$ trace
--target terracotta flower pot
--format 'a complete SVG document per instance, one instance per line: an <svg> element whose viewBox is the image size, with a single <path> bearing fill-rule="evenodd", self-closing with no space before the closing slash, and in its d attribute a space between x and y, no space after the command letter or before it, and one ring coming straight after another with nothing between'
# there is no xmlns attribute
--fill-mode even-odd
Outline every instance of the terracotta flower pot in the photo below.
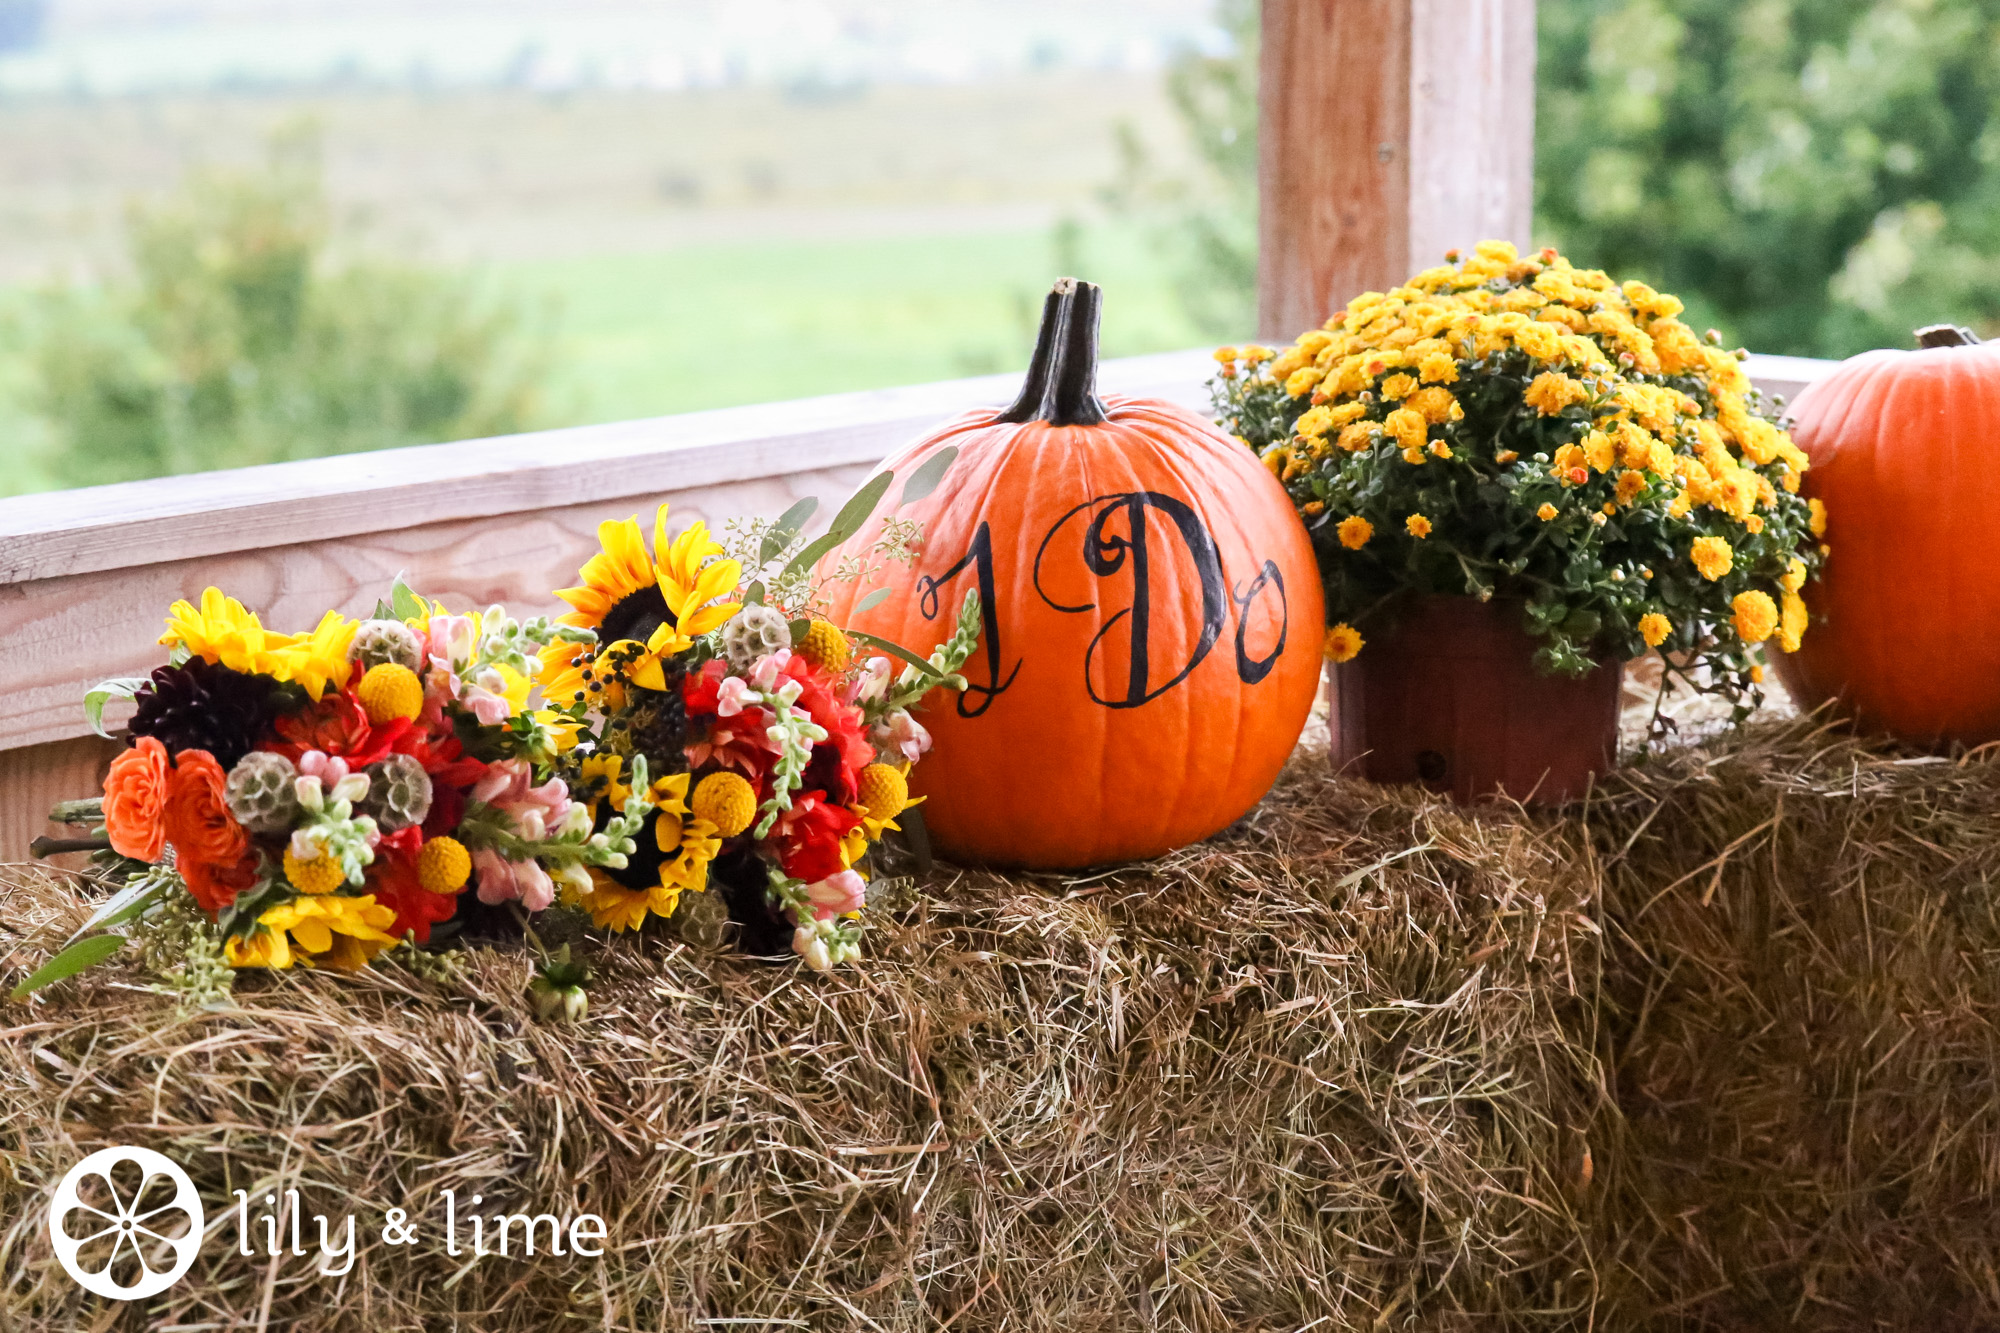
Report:
<svg viewBox="0 0 2000 1333"><path fill-rule="evenodd" d="M1609 662L1580 678L1539 674L1531 663L1537 644L1522 627L1522 605L1503 599L1483 604L1467 597L1426 597L1412 604L1392 629L1371 640L1355 659L1332 668L1333 768L1383 783L1420 783L1464 803L1497 791L1538 804L1555 804L1578 797L1615 762L1623 664Z"/></svg>

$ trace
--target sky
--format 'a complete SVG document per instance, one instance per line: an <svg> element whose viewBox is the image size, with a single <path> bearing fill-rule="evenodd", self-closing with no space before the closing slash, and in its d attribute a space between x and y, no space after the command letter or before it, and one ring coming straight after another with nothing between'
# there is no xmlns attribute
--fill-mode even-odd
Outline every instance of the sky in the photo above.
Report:
<svg viewBox="0 0 2000 1333"><path fill-rule="evenodd" d="M1208 0L627 0L0 0L0 96L113 96L171 92L353 86L435 87L518 86L553 92L583 88L670 89L752 85L837 89L868 83L959 82L1049 67L1119 70L1156 69L1177 49L1221 46Z"/></svg>

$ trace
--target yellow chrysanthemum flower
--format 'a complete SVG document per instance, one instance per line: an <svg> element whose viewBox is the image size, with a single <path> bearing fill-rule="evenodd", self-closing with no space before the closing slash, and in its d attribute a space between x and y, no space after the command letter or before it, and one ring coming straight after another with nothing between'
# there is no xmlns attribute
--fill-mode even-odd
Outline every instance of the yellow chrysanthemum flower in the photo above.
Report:
<svg viewBox="0 0 2000 1333"><path fill-rule="evenodd" d="M1740 637L1747 643L1761 643L1772 635L1779 623L1779 611L1771 596L1761 591L1752 590L1737 594L1732 600L1733 623Z"/></svg>
<svg viewBox="0 0 2000 1333"><path fill-rule="evenodd" d="M1649 647L1658 647L1672 633L1672 625L1666 616L1657 612L1651 612L1641 616L1637 624L1638 632Z"/></svg>
<svg viewBox="0 0 2000 1333"><path fill-rule="evenodd" d="M1405 528L1409 535L1418 539L1423 539L1429 536L1433 529L1431 521L1422 514L1412 514L1406 518Z"/></svg>
<svg viewBox="0 0 2000 1333"><path fill-rule="evenodd" d="M1733 564L1733 552L1727 541L1718 536L1703 536L1693 540L1690 550L1690 556L1701 576L1710 581L1718 580L1729 572Z"/></svg>
<svg viewBox="0 0 2000 1333"><path fill-rule="evenodd" d="M1358 550L1372 538L1374 530L1372 524L1366 519L1357 515L1351 515L1341 521L1336 530L1338 539L1343 547L1352 550Z"/></svg>
<svg viewBox="0 0 2000 1333"><path fill-rule="evenodd" d="M1779 622L1776 633L1776 645L1786 653L1797 652L1810 620L1807 606L1798 592L1787 589L1781 594Z"/></svg>
<svg viewBox="0 0 2000 1333"><path fill-rule="evenodd" d="M1536 513L1539 520L1547 522L1556 518L1559 512L1553 504L1545 502L1539 506Z"/></svg>
<svg viewBox="0 0 2000 1333"><path fill-rule="evenodd" d="M1352 660L1366 644L1363 638L1351 625L1341 623L1328 628L1323 643L1322 652L1325 660L1337 664Z"/></svg>

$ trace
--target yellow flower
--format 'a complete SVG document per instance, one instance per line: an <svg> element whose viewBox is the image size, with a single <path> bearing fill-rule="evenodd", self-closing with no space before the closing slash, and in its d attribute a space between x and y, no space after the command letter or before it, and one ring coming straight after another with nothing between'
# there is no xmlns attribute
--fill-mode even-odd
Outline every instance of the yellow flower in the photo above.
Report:
<svg viewBox="0 0 2000 1333"><path fill-rule="evenodd" d="M1380 428L1374 423L1365 421L1355 421L1343 427L1336 440L1337 447L1350 453L1359 452L1370 447Z"/></svg>
<svg viewBox="0 0 2000 1333"><path fill-rule="evenodd" d="M1316 440L1326 435L1333 425L1333 411L1325 406L1314 406L1301 415L1295 426L1295 433L1303 439Z"/></svg>
<svg viewBox="0 0 2000 1333"><path fill-rule="evenodd" d="M1422 514L1412 514L1406 519L1405 526L1407 532L1412 536L1419 539L1427 538L1432 530L1432 522Z"/></svg>
<svg viewBox="0 0 2000 1333"><path fill-rule="evenodd" d="M1545 502L1537 510L1537 517L1542 521L1546 522L1555 519L1558 515L1558 511L1553 504Z"/></svg>
<svg viewBox="0 0 2000 1333"><path fill-rule="evenodd" d="M1783 652L1792 653L1798 651L1804 633L1809 623L1809 614L1805 602L1795 590L1787 589L1781 594L1779 624L1776 632L1778 646Z"/></svg>
<svg viewBox="0 0 2000 1333"><path fill-rule="evenodd" d="M1644 473L1634 470L1626 470L1620 474L1616 484L1617 503L1629 505L1647 488L1648 483Z"/></svg>
<svg viewBox="0 0 2000 1333"><path fill-rule="evenodd" d="M243 672L299 683L316 702L329 684L344 688L352 674L349 653L358 625L333 612L326 613L313 631L304 635L283 634L265 629L256 615L212 586L202 592L199 607L179 599L169 608L166 631L159 640L162 645L183 647L191 655Z"/></svg>
<svg viewBox="0 0 2000 1333"><path fill-rule="evenodd" d="M1341 521L1336 530L1338 538L1342 546L1351 550L1358 550L1372 538L1374 529L1369 521L1357 515L1351 515Z"/></svg>
<svg viewBox="0 0 2000 1333"><path fill-rule="evenodd" d="M1440 459L1449 459L1453 457L1453 452L1448 444L1443 439L1431 441L1428 447L1428 453Z"/></svg>
<svg viewBox="0 0 2000 1333"><path fill-rule="evenodd" d="M1407 407L1403 407L1390 412L1383 425L1394 438L1404 450L1421 448L1427 436L1428 423L1422 413Z"/></svg>
<svg viewBox="0 0 2000 1333"><path fill-rule="evenodd" d="M1616 461L1616 448L1610 437L1600 431L1591 431L1586 435L1581 447L1585 459L1592 470L1602 473L1609 471Z"/></svg>
<svg viewBox="0 0 2000 1333"><path fill-rule="evenodd" d="M1808 499L1809 517L1809 529L1814 537L1824 537L1827 527L1827 513L1824 503L1816 498Z"/></svg>
<svg viewBox="0 0 2000 1333"><path fill-rule="evenodd" d="M1722 537L1704 536L1694 539L1690 551L1691 558L1701 576L1710 581L1718 580L1729 572L1733 563L1733 553L1729 545Z"/></svg>
<svg viewBox="0 0 2000 1333"><path fill-rule="evenodd" d="M1432 386L1417 391L1408 397L1405 406L1422 414L1428 423L1439 424L1464 418L1463 410L1449 390L1441 386Z"/></svg>
<svg viewBox="0 0 2000 1333"><path fill-rule="evenodd" d="M1341 623L1328 628L1323 643L1323 656L1326 660L1337 664L1352 660L1364 646L1364 639L1351 625Z"/></svg>
<svg viewBox="0 0 2000 1333"><path fill-rule="evenodd" d="M1216 349L1213 354L1214 359L1219 363L1225 365L1231 364L1238 358L1238 349L1232 346L1224 346Z"/></svg>
<svg viewBox="0 0 2000 1333"><path fill-rule="evenodd" d="M1543 416L1554 416L1584 396L1584 390L1580 384L1559 372L1544 372L1535 378L1524 395L1524 402Z"/></svg>
<svg viewBox="0 0 2000 1333"><path fill-rule="evenodd" d="M1737 594L1732 600L1733 620L1739 636L1747 643L1759 643L1770 637L1779 624L1779 611L1771 597L1764 592L1753 590Z"/></svg>
<svg viewBox="0 0 2000 1333"><path fill-rule="evenodd" d="M1421 358L1418 367L1419 376L1424 383L1449 384L1459 380L1458 363L1446 352L1433 352Z"/></svg>
<svg viewBox="0 0 2000 1333"><path fill-rule="evenodd" d="M1650 647L1658 647L1672 632L1672 624L1664 615L1657 612L1651 612L1642 616L1638 622L1637 629L1645 643Z"/></svg>
<svg viewBox="0 0 2000 1333"><path fill-rule="evenodd" d="M646 889L631 889L616 883L600 871L592 869L592 889L584 895L582 905L589 911L596 928L619 932L635 929L642 925L649 911L649 895Z"/></svg>
<svg viewBox="0 0 2000 1333"><path fill-rule="evenodd" d="M1417 379L1405 373L1388 376L1381 385L1382 396L1388 400L1404 400L1417 390Z"/></svg>
<svg viewBox="0 0 2000 1333"><path fill-rule="evenodd" d="M1796 593L1801 590L1808 574L1807 568L1803 560L1793 556L1788 563L1786 571L1780 581L1785 591Z"/></svg>
<svg viewBox="0 0 2000 1333"><path fill-rule="evenodd" d="M328 896L302 897L265 911L256 919L261 928L247 939L232 937L225 946L225 955L232 966L283 969L297 963L307 966L326 965L347 972L361 969L377 954L397 941L386 930L396 920L393 908L376 904L374 897Z"/></svg>

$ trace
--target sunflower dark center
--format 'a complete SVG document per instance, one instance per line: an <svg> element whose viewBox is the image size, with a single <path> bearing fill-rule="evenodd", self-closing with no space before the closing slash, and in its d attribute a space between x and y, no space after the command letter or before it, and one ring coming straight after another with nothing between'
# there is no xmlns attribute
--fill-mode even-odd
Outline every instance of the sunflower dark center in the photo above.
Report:
<svg viewBox="0 0 2000 1333"><path fill-rule="evenodd" d="M618 600L606 613L598 628L600 645L604 645L623 639L646 641L661 625L676 624L676 619L667 606L660 588L655 584L635 591Z"/></svg>

